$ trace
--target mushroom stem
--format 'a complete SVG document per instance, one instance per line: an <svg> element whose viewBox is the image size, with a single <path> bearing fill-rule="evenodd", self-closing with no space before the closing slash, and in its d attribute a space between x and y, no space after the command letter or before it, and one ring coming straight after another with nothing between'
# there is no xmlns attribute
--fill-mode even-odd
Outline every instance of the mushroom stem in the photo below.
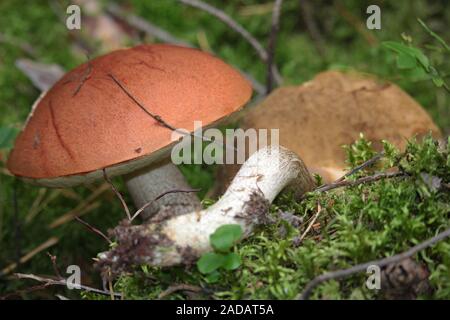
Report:
<svg viewBox="0 0 450 320"><path fill-rule="evenodd" d="M188 264L193 262L202 254L211 250L209 237L219 227L226 224L238 224L244 229L244 237L249 236L257 225L266 223L270 204L283 189L291 188L298 197L313 189L314 183L302 160L294 153L282 147L265 147L252 155L244 164L239 171L226 192L218 202L207 209L176 216L170 216L170 210L161 210L148 224L131 226L128 222L118 226L114 231L118 245L108 252L99 255L99 266L104 267L116 274L126 270L132 265L147 264L157 266L168 266L183 263Z"/></svg>
<svg viewBox="0 0 450 320"><path fill-rule="evenodd" d="M166 191L178 189L190 189L190 188L184 177L177 167L168 160L166 160L143 168L125 176L126 185L130 193L137 208L141 208L146 204L152 201ZM176 193L168 194L151 204L143 211L141 216L145 219L149 219L164 206L170 206L176 209L178 214L188 213L197 210L201 210L201 204L196 194L183 192L184 193Z"/></svg>

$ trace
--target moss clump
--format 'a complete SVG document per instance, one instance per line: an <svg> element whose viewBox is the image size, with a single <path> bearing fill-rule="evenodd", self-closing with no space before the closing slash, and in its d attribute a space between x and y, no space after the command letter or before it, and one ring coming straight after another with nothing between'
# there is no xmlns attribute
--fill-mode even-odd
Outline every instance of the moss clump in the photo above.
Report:
<svg viewBox="0 0 450 320"><path fill-rule="evenodd" d="M384 142L385 156L380 162L355 174L351 179L396 167L405 173L404 177L387 179L351 187L347 187L324 193L310 193L304 201L296 202L291 195L281 195L270 209L274 217L278 217L274 223L262 227L256 234L240 244L233 250L242 257L242 267L232 272L222 271L218 284L209 284L206 278L195 267L157 268L143 267L134 274L123 275L115 284L115 289L124 293L126 298L139 299L153 299L170 286L181 283L199 286L205 289L200 295L204 298L212 296L225 299L290 299L296 297L310 280L326 271L338 269L399 253L449 227L450 191L446 185L450 180L450 151L448 147L442 148L430 136L419 142L413 140L409 142L405 152L401 153L388 143ZM413 259L428 269L429 275L428 281L432 289L418 298L450 299L450 241L446 240L417 254ZM368 290L365 285L367 274L361 273L339 281L329 281L316 288L311 298L362 299L385 298L387 293L382 290ZM353 167L367 160L375 154L369 142L362 138L347 149L349 156L349 164ZM313 227L300 244L299 235L303 234L310 220L317 212L319 205L322 209ZM177 292L165 297L171 299L186 299L184 293ZM301 219L289 219L288 212ZM88 298L98 298L89 294Z"/></svg>

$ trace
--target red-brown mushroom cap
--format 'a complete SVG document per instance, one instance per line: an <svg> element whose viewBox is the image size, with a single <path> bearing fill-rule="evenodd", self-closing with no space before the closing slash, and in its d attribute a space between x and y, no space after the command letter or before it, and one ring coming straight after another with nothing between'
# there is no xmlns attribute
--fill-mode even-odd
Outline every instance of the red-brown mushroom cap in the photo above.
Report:
<svg viewBox="0 0 450 320"><path fill-rule="evenodd" d="M251 87L247 80L237 71L219 59L198 50L169 45L143 45L110 53L92 60L70 71L51 88L35 105L24 129L18 137L8 160L7 167L13 174L43 185L54 186L69 186L92 181L100 177L105 167L111 175L123 174L144 166L165 155L172 145L171 130L163 126L147 114L112 80L111 75L121 82L132 95L144 105L148 111L159 116L172 126L193 131L195 121L202 121L203 126L211 125L241 108L251 97Z"/></svg>

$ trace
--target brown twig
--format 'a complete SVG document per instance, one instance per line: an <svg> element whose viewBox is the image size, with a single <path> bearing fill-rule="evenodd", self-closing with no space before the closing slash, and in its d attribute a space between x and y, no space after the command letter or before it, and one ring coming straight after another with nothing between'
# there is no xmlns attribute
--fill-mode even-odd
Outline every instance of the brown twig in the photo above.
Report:
<svg viewBox="0 0 450 320"><path fill-rule="evenodd" d="M44 284L42 284L34 286L24 289L20 290L10 293L6 294L7 295L0 296L0 300L5 300L11 297L18 296L35 291L41 290L46 288L50 285L46 283Z"/></svg>
<svg viewBox="0 0 450 320"><path fill-rule="evenodd" d="M134 220L137 216L138 216L148 207L156 201L168 194L175 193L186 193L197 192L201 190L202 189L173 189L175 190L170 190L163 193L159 195L151 201L147 203L135 212L135 214L131 217L130 221Z"/></svg>
<svg viewBox="0 0 450 320"><path fill-rule="evenodd" d="M261 60L266 63L268 62L268 53L257 39L252 35L241 25L234 20L227 14L223 11L206 3L199 0L177 0L186 5L188 5L204 11L214 16L224 23L233 30L240 34L254 49L257 53ZM275 65L272 70L276 83L281 85L282 80L278 70Z"/></svg>
<svg viewBox="0 0 450 320"><path fill-rule="evenodd" d="M135 15L129 13L122 9L116 4L109 4L106 8L106 13L118 19L126 21L128 25L134 28L147 34L151 35L160 40L166 43L182 46L189 47L194 47L187 42L186 42L175 37L171 34L165 30L153 24L142 18Z"/></svg>
<svg viewBox="0 0 450 320"><path fill-rule="evenodd" d="M374 182L382 179L400 177L404 177L409 176L403 172L380 172L382 173L377 173L371 176L363 177L356 180L352 181L345 180L324 185L314 190L314 192L325 192L334 189L342 187L346 187L350 186L351 187L366 183Z"/></svg>
<svg viewBox="0 0 450 320"><path fill-rule="evenodd" d="M210 138L201 135L199 136L195 134L195 132L191 133L187 133L184 131L179 129L165 121L161 116L154 114L147 109L138 99L134 97L128 89L113 75L109 73L108 76L121 88L124 93L148 115L155 120L162 126L168 129L179 133L182 135L186 136L188 135L194 138L199 138L203 140L203 141L207 141L212 143L216 143L223 147L229 148L236 151L236 147L225 144L221 141L217 140L213 140Z"/></svg>
<svg viewBox="0 0 450 320"><path fill-rule="evenodd" d="M63 279L63 278L60 272L58 267L57 266L56 261L57 257L56 256L51 254L48 251L47 254L49 257L51 261L53 269L54 269L55 275L56 275L58 279Z"/></svg>
<svg viewBox="0 0 450 320"><path fill-rule="evenodd" d="M91 231L94 233L98 234L100 236L104 239L110 244L112 244L112 242L109 237L108 237L102 232L98 229L94 227L85 221L78 217L75 217L76 222L77 221L86 227Z"/></svg>
<svg viewBox="0 0 450 320"><path fill-rule="evenodd" d="M335 181L334 180L335 183L340 182L344 180L348 177L363 169L367 168L367 167L372 165L377 162L382 158L384 157L384 152L381 152L379 153L370 159L359 165L354 168Z"/></svg>
<svg viewBox="0 0 450 320"><path fill-rule="evenodd" d="M106 7L106 12L114 18L119 19L123 21L131 27L137 30L145 33L163 42L186 47L190 48L194 48L194 46L188 42L177 38L165 30L155 25L140 17L133 14L129 13L121 8L115 4L111 4ZM252 83L252 86L257 93L261 95L265 93L265 89L263 85L259 82L251 75L241 70L239 70L244 77Z"/></svg>
<svg viewBox="0 0 450 320"><path fill-rule="evenodd" d="M296 299L304 300L308 299L316 286L326 281L334 279L340 279L362 271L366 271L369 266L376 265L380 267L380 268L391 264L396 263L411 257L418 252L443 240L450 236L450 228L433 237L422 242L399 254L381 259L359 264L349 268L326 273L315 278L305 286L304 290Z"/></svg>
<svg viewBox="0 0 450 320"><path fill-rule="evenodd" d="M195 292L197 293L202 291L202 288L197 286L186 284L179 284L177 285L173 285L168 288L159 294L158 299L162 299L169 295L178 291L186 291Z"/></svg>
<svg viewBox="0 0 450 320"><path fill-rule="evenodd" d="M103 175L106 182L108 183L115 194L119 199L126 214L128 219L131 220L131 215L128 207L126 203L126 202L121 194L118 190L114 185L108 176L106 172L106 170L104 167L103 171Z"/></svg>
<svg viewBox="0 0 450 320"><path fill-rule="evenodd" d="M19 279L31 279L40 282L45 283L46 286L55 285L63 286L67 286L68 284L66 279L54 280L56 279L47 278L39 276L33 274L29 274L15 273L14 275ZM113 294L116 297L122 297L122 293L111 293L111 291L107 290L102 290L90 287L85 285L79 284L78 286L74 286L74 289L77 289L104 295L109 295Z"/></svg>
<svg viewBox="0 0 450 320"><path fill-rule="evenodd" d="M128 90L113 74L109 73L108 76L121 88L124 93L148 115L151 117L161 125L173 131L177 131L177 128L176 128L168 123L164 120L163 121L162 117L147 110L144 105L131 94Z"/></svg>
<svg viewBox="0 0 450 320"><path fill-rule="evenodd" d="M267 75L266 94L268 94L272 91L273 87L274 75L273 73L275 64L274 65L275 54L276 40L279 28L279 24L281 12L281 8L284 0L275 0L273 7L272 18L271 30L269 38L267 53Z"/></svg>
<svg viewBox="0 0 450 320"><path fill-rule="evenodd" d="M79 83L74 92L72 96L73 97L75 97L81 89L84 84L89 78L91 74L92 70L92 65L90 60L88 56L87 67L83 73L79 81Z"/></svg>

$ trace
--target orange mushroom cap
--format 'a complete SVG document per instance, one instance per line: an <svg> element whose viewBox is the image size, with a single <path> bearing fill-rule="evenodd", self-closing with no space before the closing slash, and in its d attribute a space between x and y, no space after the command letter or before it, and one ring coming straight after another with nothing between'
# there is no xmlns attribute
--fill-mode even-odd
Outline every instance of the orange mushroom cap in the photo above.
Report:
<svg viewBox="0 0 450 320"><path fill-rule="evenodd" d="M145 106L146 110L161 117L165 122L176 128L182 128L192 132L194 128L194 121L201 121L204 127L215 123L238 110L250 99L252 92L251 85L240 73L216 57L198 50L170 45L155 44L114 51L83 64L70 71L36 102L23 131L19 135L6 165L13 174L42 185L61 187L90 182L100 177L104 168L108 168L108 175L124 174L147 165L166 155L175 142L171 140L172 131L159 123L140 108L112 79L111 75L123 84L132 95Z"/></svg>

